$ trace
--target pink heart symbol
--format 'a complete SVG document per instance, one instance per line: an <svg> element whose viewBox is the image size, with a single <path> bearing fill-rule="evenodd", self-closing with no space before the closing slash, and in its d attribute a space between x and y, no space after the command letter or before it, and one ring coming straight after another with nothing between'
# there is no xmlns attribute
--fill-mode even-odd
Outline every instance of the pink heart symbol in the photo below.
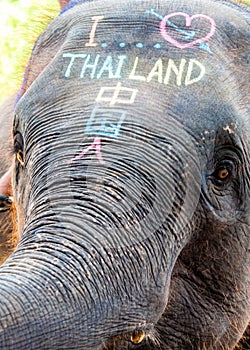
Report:
<svg viewBox="0 0 250 350"><path fill-rule="evenodd" d="M191 47L202 42L206 42L207 41L214 35L216 28L216 24L214 20L210 17L205 15L199 14L194 15L190 17L188 14L180 12L176 12L168 15L164 17L160 24L160 30L163 37L166 40L175 46L181 49ZM167 21L171 18L176 16L180 16L185 17L186 21L186 26L189 27L194 19L199 18L201 18L209 22L211 26L210 29L209 33L204 37L200 38L188 43L181 43L176 40L169 35L166 30L166 27Z"/></svg>

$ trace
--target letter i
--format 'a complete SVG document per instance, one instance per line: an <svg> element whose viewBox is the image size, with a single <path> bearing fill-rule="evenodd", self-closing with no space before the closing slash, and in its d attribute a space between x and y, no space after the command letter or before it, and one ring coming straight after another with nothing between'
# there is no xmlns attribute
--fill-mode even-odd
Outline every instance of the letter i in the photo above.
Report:
<svg viewBox="0 0 250 350"><path fill-rule="evenodd" d="M97 27L97 26L99 22L100 21L104 19L104 16L96 16L92 17L92 19L94 22L92 26L91 33L90 31L89 38L89 42L84 45L87 47L93 47L97 46L97 43L95 43L95 35Z"/></svg>

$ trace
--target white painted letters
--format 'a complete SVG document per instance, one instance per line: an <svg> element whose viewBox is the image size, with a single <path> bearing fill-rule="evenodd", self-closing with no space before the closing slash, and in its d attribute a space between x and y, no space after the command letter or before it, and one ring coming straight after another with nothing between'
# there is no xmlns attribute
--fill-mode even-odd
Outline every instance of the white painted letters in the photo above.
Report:
<svg viewBox="0 0 250 350"><path fill-rule="evenodd" d="M187 86L195 83L201 80L205 74L206 71L204 66L198 61L194 59L192 59L189 61L187 73L185 80L185 86ZM191 78L194 68L194 63L200 70L199 76Z"/></svg>
<svg viewBox="0 0 250 350"><path fill-rule="evenodd" d="M133 80L146 81L146 78L143 76L135 75L139 59L140 58L136 57L134 63L133 68L130 74L129 79Z"/></svg>
<svg viewBox="0 0 250 350"><path fill-rule="evenodd" d="M91 76L90 74L91 79L94 79L100 57L100 55L96 55L94 62L90 62L92 58L92 56L93 55L89 54L86 59L84 63L81 71L80 78L83 78L85 76L86 70L90 70L91 72Z"/></svg>
<svg viewBox="0 0 250 350"><path fill-rule="evenodd" d="M117 69L114 75L114 78L118 79L122 78L121 73L122 73L122 69L125 61L127 58L127 56L125 55L120 55L122 56L118 56L119 61L118 64Z"/></svg>
<svg viewBox="0 0 250 350"><path fill-rule="evenodd" d="M155 64L153 68L149 74L147 78L147 82L149 82L156 76L158 80L159 83L163 83L163 66L162 59L158 59L158 60Z"/></svg>
<svg viewBox="0 0 250 350"><path fill-rule="evenodd" d="M86 79L90 78L92 79L117 79L126 78L146 83L155 82L166 85L188 86L198 82L203 78L206 72L205 66L202 63L195 59L191 59L187 60L183 58L177 60L169 59L165 61L161 58L160 58L153 64L151 69L145 67L144 61L140 61L140 57L135 57L134 61L123 55L116 57L110 55L103 57L98 54L95 55L90 53L88 54L81 53L77 54L73 53L64 53L63 58L70 58L70 62L69 62L64 75L67 78L78 76L79 78ZM81 57L82 61L78 61Z"/></svg>
<svg viewBox="0 0 250 350"><path fill-rule="evenodd" d="M92 26L91 33L90 31L89 38L89 42L84 45L87 47L94 47L98 45L95 41L94 42L97 26L100 21L104 19L104 16L95 16L93 17L92 18L92 19L94 22Z"/></svg>
<svg viewBox="0 0 250 350"><path fill-rule="evenodd" d="M181 59L181 61L179 65L179 68L177 67L175 62L171 59L169 59L167 68L166 75L164 80L164 84L169 84L170 79L172 71L173 71L176 76L176 84L177 86L181 86L184 69L186 62L186 60L185 59Z"/></svg>
<svg viewBox="0 0 250 350"><path fill-rule="evenodd" d="M68 53L64 53L63 56L64 57L70 58L71 59L66 71L64 75L66 78L70 77L71 73L71 69L74 63L76 58L82 58L82 59L86 57L88 55L86 54L80 54Z"/></svg>

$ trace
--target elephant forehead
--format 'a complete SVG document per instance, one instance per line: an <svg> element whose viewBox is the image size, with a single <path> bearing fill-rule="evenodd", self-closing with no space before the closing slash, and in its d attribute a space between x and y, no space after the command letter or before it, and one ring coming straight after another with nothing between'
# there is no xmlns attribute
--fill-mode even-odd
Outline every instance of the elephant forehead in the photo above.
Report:
<svg viewBox="0 0 250 350"><path fill-rule="evenodd" d="M218 42L218 37L224 32L233 35L237 29L244 28L247 32L247 22L243 15L239 16L238 9L234 9L217 2L211 1L204 3L190 1L187 4L182 1L134 1L128 0L121 2L105 0L101 2L94 1L75 6L75 7L56 19L51 25L66 31L70 30L69 37L79 38L83 40L84 46L90 48L101 46L109 51L123 49L130 44L135 46L140 49L140 53L147 52L153 48L165 52L176 52L177 57L180 52L193 54L194 52L205 51L211 54L216 49L215 46L228 45L229 41L227 37L223 38L221 43ZM52 34L48 32L49 37ZM194 50L197 48L201 50Z"/></svg>
<svg viewBox="0 0 250 350"><path fill-rule="evenodd" d="M46 105L56 111L62 111L72 117L75 113L84 115L92 122L100 119L103 114L102 124L107 118L111 124L116 126L114 133L117 134L124 120L130 115L134 118L140 115L141 123L160 120L159 127L161 128L167 116L180 114L185 123L187 119L182 107L194 116L200 116L205 106L223 104L228 98L227 94L228 86L231 86L232 101L237 93L237 72L231 69L232 60L226 52L226 42L222 40L221 33L229 25L219 6L217 11L210 12L209 6L183 6L183 2L146 2L138 1L136 8L134 2L128 0L123 3L104 1L101 4L97 1L75 6L52 22L35 46L27 80L29 85L36 78L25 98L26 108L32 109L37 118L37 108ZM227 9L231 28L243 26L243 19L238 19L232 9ZM31 118L33 113L25 113Z"/></svg>

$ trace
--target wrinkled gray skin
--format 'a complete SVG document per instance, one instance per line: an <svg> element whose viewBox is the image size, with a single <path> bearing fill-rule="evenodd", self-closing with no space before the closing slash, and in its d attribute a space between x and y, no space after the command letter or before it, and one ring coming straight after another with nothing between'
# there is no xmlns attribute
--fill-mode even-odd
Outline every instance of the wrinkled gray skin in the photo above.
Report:
<svg viewBox="0 0 250 350"><path fill-rule="evenodd" d="M21 239L15 251L0 268L0 349L155 349L178 350L233 349L240 340L250 320L249 269L250 216L249 137L250 128L247 53L247 8L221 1L116 1L98 0L76 6L55 19L47 28L35 45L22 89L23 95L15 109L13 139L16 154L12 179L18 229ZM201 14L209 17L190 17L172 14L160 32L160 23L166 15L180 12L190 15ZM191 30L195 31L193 40L185 34ZM103 16L95 26L93 16ZM73 61L72 54L82 55ZM202 46L202 41L190 42L206 37ZM92 67L96 59L96 70Z"/></svg>

